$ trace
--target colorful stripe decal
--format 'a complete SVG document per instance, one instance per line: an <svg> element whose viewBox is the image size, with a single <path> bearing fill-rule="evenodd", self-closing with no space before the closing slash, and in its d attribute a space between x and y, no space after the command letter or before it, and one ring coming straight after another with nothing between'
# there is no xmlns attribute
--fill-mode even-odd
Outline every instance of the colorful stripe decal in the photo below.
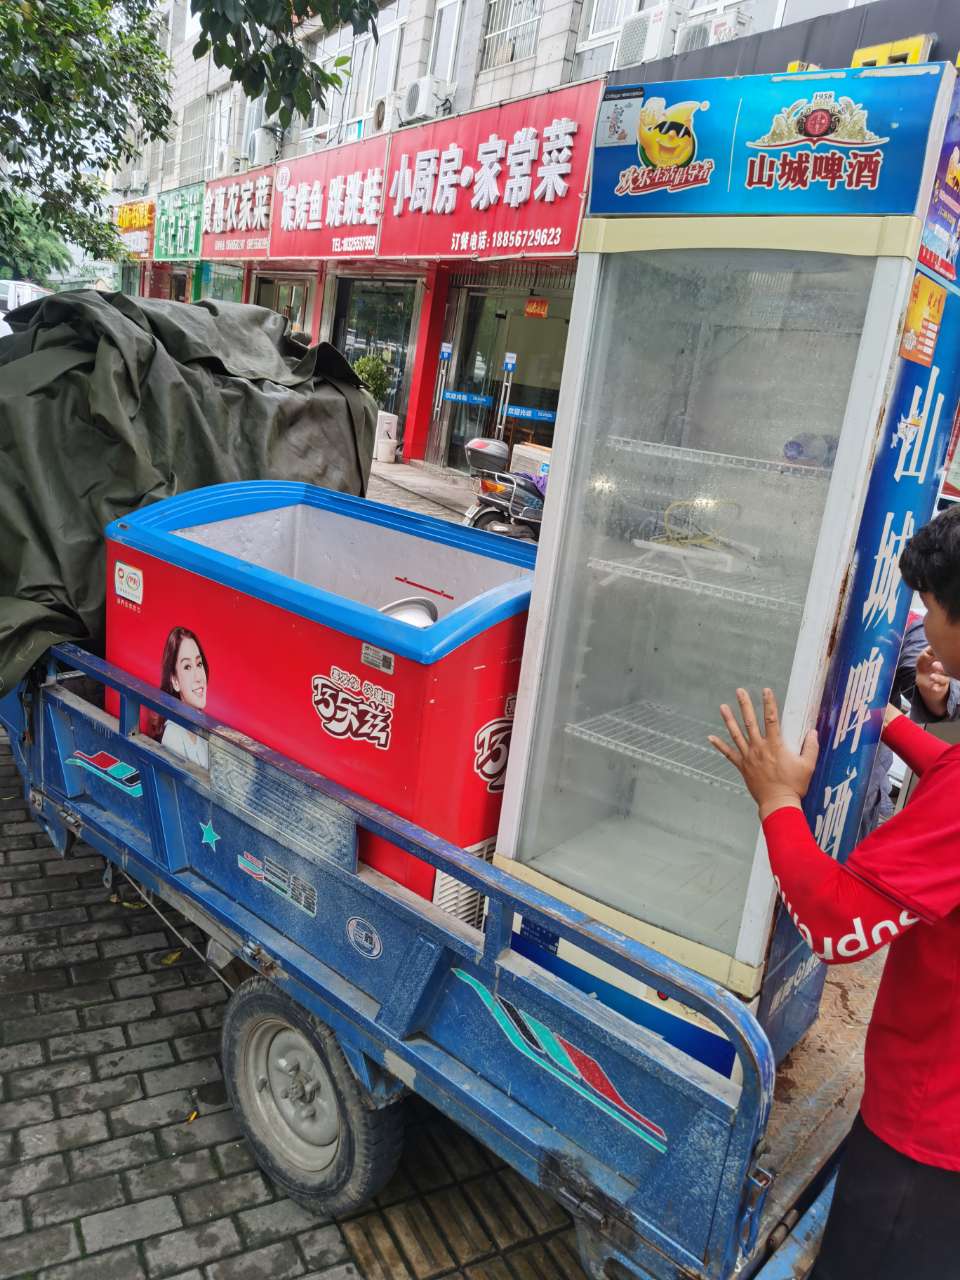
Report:
<svg viewBox="0 0 960 1280"><path fill-rule="evenodd" d="M100 751L91 756L77 749L66 762L84 769L102 780L135 797L142 797L143 789L138 770L134 766L122 761L105 751Z"/></svg>
<svg viewBox="0 0 960 1280"><path fill-rule="evenodd" d="M474 990L514 1048L523 1055L662 1154L667 1151L667 1136L664 1130L625 1102L602 1068L596 1061L561 1037L557 1036L535 1018L523 1012L507 1001L496 997L477 979L461 969L453 969L454 975Z"/></svg>

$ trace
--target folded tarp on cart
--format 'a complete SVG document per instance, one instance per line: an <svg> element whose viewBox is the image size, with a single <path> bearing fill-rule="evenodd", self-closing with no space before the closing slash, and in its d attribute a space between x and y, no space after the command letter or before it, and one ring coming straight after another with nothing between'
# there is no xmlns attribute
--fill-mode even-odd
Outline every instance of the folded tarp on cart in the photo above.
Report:
<svg viewBox="0 0 960 1280"><path fill-rule="evenodd" d="M183 303L82 291L50 296L8 314L13 334L0 340L0 694L7 691L54 642L73 639L102 653L105 594L104 526L132 510L175 494L219 482L259 479L295 480L354 494L365 493L373 447L377 407L341 354L327 344L309 349L287 337L288 321L265 308L218 302Z"/></svg>

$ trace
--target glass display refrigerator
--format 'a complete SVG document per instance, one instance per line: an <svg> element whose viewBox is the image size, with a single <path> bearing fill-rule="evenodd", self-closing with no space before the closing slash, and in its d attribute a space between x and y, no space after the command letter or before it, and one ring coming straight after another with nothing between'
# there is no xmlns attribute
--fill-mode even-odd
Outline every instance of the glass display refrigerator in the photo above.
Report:
<svg viewBox="0 0 960 1280"><path fill-rule="evenodd" d="M853 847L877 738L877 717L891 684L909 601L896 567L902 544L932 513L957 400L960 318L954 267L960 235L960 156L953 67L924 65L608 87L599 113L589 214L584 223L544 528L531 607L498 847L500 865L751 999L780 1056L815 1018L824 971L778 904L753 804L736 772L705 741L737 687L776 689L790 738L817 724L823 749L806 808L822 848L842 860ZM524 927L520 933L531 954L569 976L591 963ZM582 984L621 1004L594 965ZM655 1008L655 994L638 989L628 997Z"/></svg>

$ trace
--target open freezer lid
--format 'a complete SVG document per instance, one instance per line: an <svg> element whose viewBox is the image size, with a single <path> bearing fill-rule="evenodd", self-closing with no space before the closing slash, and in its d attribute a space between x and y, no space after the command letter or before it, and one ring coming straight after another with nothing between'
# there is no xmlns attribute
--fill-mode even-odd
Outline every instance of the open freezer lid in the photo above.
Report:
<svg viewBox="0 0 960 1280"><path fill-rule="evenodd" d="M299 482L258 481L205 487L140 509L106 527L107 537L119 544L173 564L420 663L432 664L498 622L527 611L536 553L535 546ZM414 611L397 606L412 597L431 602L431 621L421 618L419 626L408 619Z"/></svg>
<svg viewBox="0 0 960 1280"><path fill-rule="evenodd" d="M941 137L936 122L938 95L945 84L952 89L956 72L947 63L926 63L607 86L598 115L588 213L593 218L689 215L891 216L925 213L926 188L932 177L927 140Z"/></svg>

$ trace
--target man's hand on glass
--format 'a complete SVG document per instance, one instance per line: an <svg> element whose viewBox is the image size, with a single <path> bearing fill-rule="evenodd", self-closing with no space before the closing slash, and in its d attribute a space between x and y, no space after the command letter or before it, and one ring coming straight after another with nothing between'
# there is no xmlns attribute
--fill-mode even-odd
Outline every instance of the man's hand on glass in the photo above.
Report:
<svg viewBox="0 0 960 1280"><path fill-rule="evenodd" d="M751 795L757 804L762 821L777 809L784 807L800 808L812 777L819 750L816 733L813 729L806 735L800 753L794 751L782 741L777 702L771 689L763 690L763 713L765 732L761 730L749 693L741 688L736 691L742 726L729 706L723 703L720 710L731 741L710 734L708 741L740 772Z"/></svg>

